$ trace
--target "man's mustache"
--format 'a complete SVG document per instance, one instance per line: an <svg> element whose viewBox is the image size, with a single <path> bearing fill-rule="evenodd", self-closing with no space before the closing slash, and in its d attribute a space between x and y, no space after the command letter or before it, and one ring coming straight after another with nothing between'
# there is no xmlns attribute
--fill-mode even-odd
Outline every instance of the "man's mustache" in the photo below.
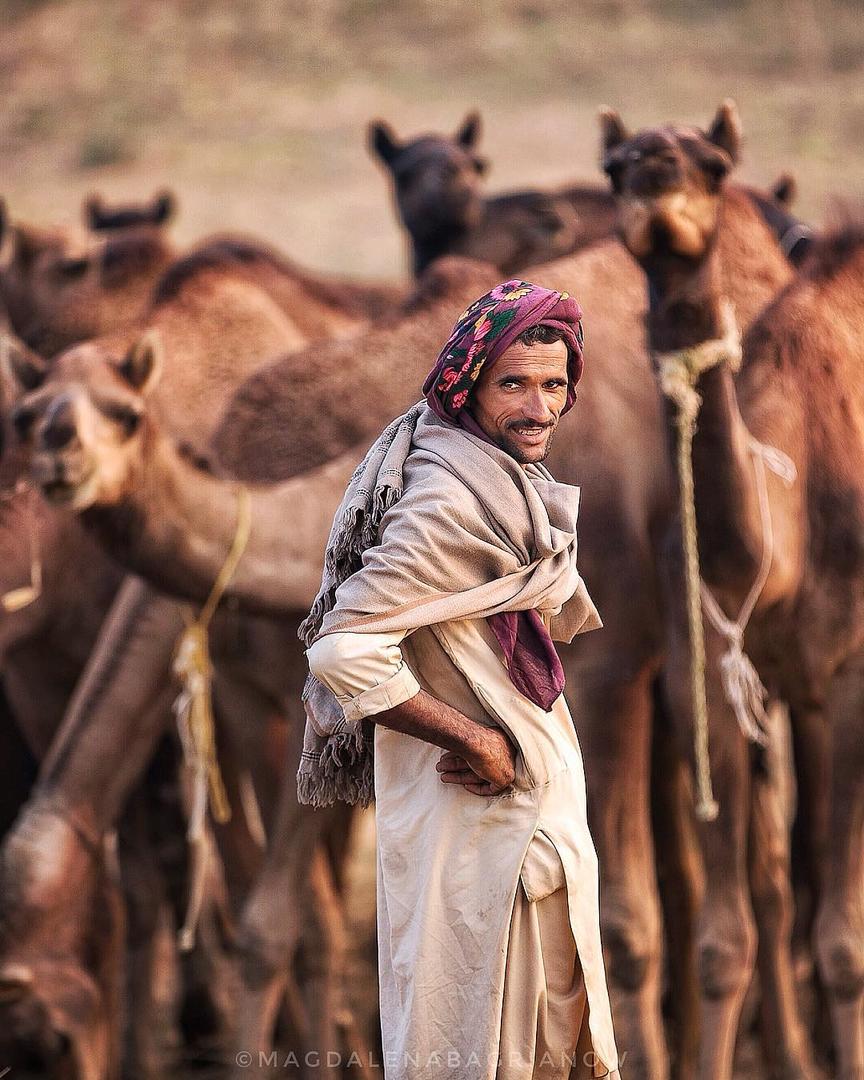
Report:
<svg viewBox="0 0 864 1080"><path fill-rule="evenodd" d="M521 430L528 429L547 428L551 429L555 426L555 422L542 423L522 420L518 421L513 421L508 424L508 430Z"/></svg>

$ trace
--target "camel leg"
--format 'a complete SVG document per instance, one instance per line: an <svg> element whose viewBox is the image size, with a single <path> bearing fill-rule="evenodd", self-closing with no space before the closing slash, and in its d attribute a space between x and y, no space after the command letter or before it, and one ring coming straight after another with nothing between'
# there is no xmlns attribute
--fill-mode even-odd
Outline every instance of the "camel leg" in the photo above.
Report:
<svg viewBox="0 0 864 1080"><path fill-rule="evenodd" d="M775 704L770 713L772 724L770 743L764 753L755 754L749 844L749 872L752 900L758 931L757 965L761 992L762 1041L770 1076L779 1080L809 1080L814 1076L808 1043L798 1014L791 951L793 904L790 876L789 833L791 802L791 768L788 724L784 710Z"/></svg>
<svg viewBox="0 0 864 1080"><path fill-rule="evenodd" d="M655 857L665 930L671 1066L671 1080L689 1080L696 1072L699 1049L699 1010L700 998L695 959L696 924L704 890L704 885L693 811L692 786L688 760L659 693L655 692L651 787L652 829L655 840Z"/></svg>
<svg viewBox="0 0 864 1080"><path fill-rule="evenodd" d="M121 819L118 835L118 853L127 912L126 999L128 1003L124 1050L124 1073L139 1080L155 1080L163 1071L158 1034L161 1029L154 996L155 954L161 912L165 906L164 884L158 870L147 827L147 799L144 791L140 788L130 800Z"/></svg>
<svg viewBox="0 0 864 1080"><path fill-rule="evenodd" d="M700 991L700 1052L698 1076L701 1080L728 1080L732 1077L734 1049L741 1009L752 976L756 950L755 924L750 899L747 858L750 811L750 753L736 721L726 704L715 676L718 661L717 642L709 637L707 660L710 727L709 738L713 787L720 806L717 820L699 825L698 832L705 874L705 895L697 926L697 967ZM692 747L693 734L690 689L690 653L683 615L679 610L677 619L670 619L668 652L664 678L668 707Z"/></svg>
<svg viewBox="0 0 864 1080"><path fill-rule="evenodd" d="M112 956L93 962L109 947L122 955L122 943L115 948L113 931L83 950L80 939L85 927L108 917L109 903L95 898L110 894L101 857L104 833L112 825L140 776L168 719L162 699L166 671L181 616L175 604L155 598L142 584L132 581L122 591L106 622L96 650L42 768L34 792L2 846L2 872L7 885L0 892L0 963L12 1007L26 1030L41 1030L35 1041L42 1043L66 1039L65 1024L85 1032L105 1029L99 1015L108 1016L107 1046L120 1041L113 1027L123 995L118 989L101 990L93 975L111 970ZM71 1017L65 1003L75 1000L75 986L80 987L80 1003ZM123 646L125 665L118 671L116 650ZM0 1020L0 1032L12 1030Z"/></svg>
<svg viewBox="0 0 864 1080"><path fill-rule="evenodd" d="M237 1054L252 1053L256 1061L271 1054L273 1029L302 929L305 905L309 903L309 873L324 830L332 815L327 811L315 811L297 804L295 779L289 770L281 794L274 827L264 866L242 912L238 933L238 947L242 988L239 1010ZM336 1043L315 1030L314 1018L310 1015L309 1050L315 1051L324 1062L327 1050L338 1050ZM238 1080L247 1071L240 1067L236 1074ZM321 1069L316 1067L312 1075L321 1075Z"/></svg>
<svg viewBox="0 0 864 1080"><path fill-rule="evenodd" d="M36 762L20 732L13 712L0 685L0 840L6 834L24 803L36 778Z"/></svg>
<svg viewBox="0 0 864 1080"><path fill-rule="evenodd" d="M614 659L616 670L595 672L583 665L567 667L569 702L587 766L588 815L599 861L601 930L607 961L610 994L619 1050L627 1052L627 1073L648 1080L666 1080L668 1065L660 1007L661 954L661 917L655 881L649 798L653 674L647 664L628 681L621 679L620 666L625 662L613 644L606 643L607 657Z"/></svg>
<svg viewBox="0 0 864 1080"><path fill-rule="evenodd" d="M827 713L833 725L832 777L828 853L825 882L816 920L816 952L822 978L828 994L834 1030L837 1063L835 1073L838 1080L862 1080L864 1076L864 864L861 857L864 838L864 743L861 720L864 713L864 657L859 656L833 679Z"/></svg>
<svg viewBox="0 0 864 1080"><path fill-rule="evenodd" d="M820 1062L827 1064L832 1057L833 1044L829 1003L813 953L815 915L822 895L829 824L831 760L831 729L822 710L812 708L792 710L792 728L797 794L797 804L792 836L792 862L796 917L793 932L793 949L798 960L798 967L808 974L814 1001L813 1039Z"/></svg>

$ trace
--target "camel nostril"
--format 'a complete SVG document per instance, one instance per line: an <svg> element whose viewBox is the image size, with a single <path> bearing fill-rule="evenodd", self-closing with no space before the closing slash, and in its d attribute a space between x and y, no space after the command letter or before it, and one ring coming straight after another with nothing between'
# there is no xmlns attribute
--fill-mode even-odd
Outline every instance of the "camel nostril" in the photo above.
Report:
<svg viewBox="0 0 864 1080"><path fill-rule="evenodd" d="M48 412L42 432L42 442L45 448L51 450L59 450L65 448L75 437L76 431L74 411L71 402L67 399L61 399L54 404Z"/></svg>
<svg viewBox="0 0 864 1080"><path fill-rule="evenodd" d="M54 421L43 430L42 440L46 449L53 450L59 450L68 446L74 438L76 433L75 424L69 420Z"/></svg>

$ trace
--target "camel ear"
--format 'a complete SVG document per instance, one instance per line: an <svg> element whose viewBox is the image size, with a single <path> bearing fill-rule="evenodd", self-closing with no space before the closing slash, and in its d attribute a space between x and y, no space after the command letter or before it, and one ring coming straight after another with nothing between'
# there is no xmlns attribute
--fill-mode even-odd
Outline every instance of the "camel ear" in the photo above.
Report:
<svg viewBox="0 0 864 1080"><path fill-rule="evenodd" d="M473 110L467 114L455 136L455 141L464 148L469 149L473 149L476 145L480 137L482 126L481 116L478 110Z"/></svg>
<svg viewBox="0 0 864 1080"><path fill-rule="evenodd" d="M167 189L158 193L154 200L151 212L151 219L154 224L161 225L167 223L176 214L176 198L173 192Z"/></svg>
<svg viewBox="0 0 864 1080"><path fill-rule="evenodd" d="M91 231L99 231L102 227L104 212L101 198L97 193L92 193L86 197L82 205L82 211L86 227Z"/></svg>
<svg viewBox="0 0 864 1080"><path fill-rule="evenodd" d="M742 139L742 130L740 118L737 107L734 101L727 98L720 106L710 127L706 133L708 140L726 152L734 165L739 162Z"/></svg>
<svg viewBox="0 0 864 1080"><path fill-rule="evenodd" d="M9 378L24 392L29 392L39 387L45 379L47 371L44 360L17 339L5 334L0 334L0 366L4 375Z"/></svg>
<svg viewBox="0 0 864 1080"><path fill-rule="evenodd" d="M798 193L797 182L794 176L789 173L783 173L776 181L771 189L771 193L775 200L787 209L790 208L797 198Z"/></svg>
<svg viewBox="0 0 864 1080"><path fill-rule="evenodd" d="M371 151L379 157L388 167L398 154L402 147L389 125L382 121L372 121L368 129L368 140Z"/></svg>
<svg viewBox="0 0 864 1080"><path fill-rule="evenodd" d="M161 372L163 353L161 338L157 330L151 329L130 347L124 359L117 367L118 374L135 390L142 395L147 395L157 383Z"/></svg>
<svg viewBox="0 0 864 1080"><path fill-rule="evenodd" d="M627 140L629 135L618 111L610 107L604 106L599 110L598 117L600 123L602 152L604 156Z"/></svg>

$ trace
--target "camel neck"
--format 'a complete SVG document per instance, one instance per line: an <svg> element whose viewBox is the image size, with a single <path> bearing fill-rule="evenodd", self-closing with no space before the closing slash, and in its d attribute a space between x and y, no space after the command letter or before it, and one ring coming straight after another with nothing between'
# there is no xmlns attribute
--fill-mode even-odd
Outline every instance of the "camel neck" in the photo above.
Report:
<svg viewBox="0 0 864 1080"><path fill-rule="evenodd" d="M702 373L697 384L701 405L693 448L693 462L697 517L703 578L711 585L735 594L747 587L757 569L762 539L747 430L740 414L733 374L728 362L724 361ZM648 339L655 355L693 348L724 337L721 255L717 243L699 264L670 258L645 261L649 284Z"/></svg>
<svg viewBox="0 0 864 1080"><path fill-rule="evenodd" d="M92 507L82 514L84 523L120 563L171 595L204 603L224 564L235 537L238 514L238 482L213 476L188 461L169 439L148 422L143 458L122 497L112 504ZM353 452L284 483L251 488L251 535L226 594L237 597L250 611L270 612L304 611L312 602L320 582L321 559L332 519L333 491L343 491L360 455Z"/></svg>
<svg viewBox="0 0 864 1080"><path fill-rule="evenodd" d="M657 353L689 348L722 336L722 279L719 252L715 244L704 259L697 263L666 255L646 259L644 266L648 280L649 300L647 328L650 347Z"/></svg>

